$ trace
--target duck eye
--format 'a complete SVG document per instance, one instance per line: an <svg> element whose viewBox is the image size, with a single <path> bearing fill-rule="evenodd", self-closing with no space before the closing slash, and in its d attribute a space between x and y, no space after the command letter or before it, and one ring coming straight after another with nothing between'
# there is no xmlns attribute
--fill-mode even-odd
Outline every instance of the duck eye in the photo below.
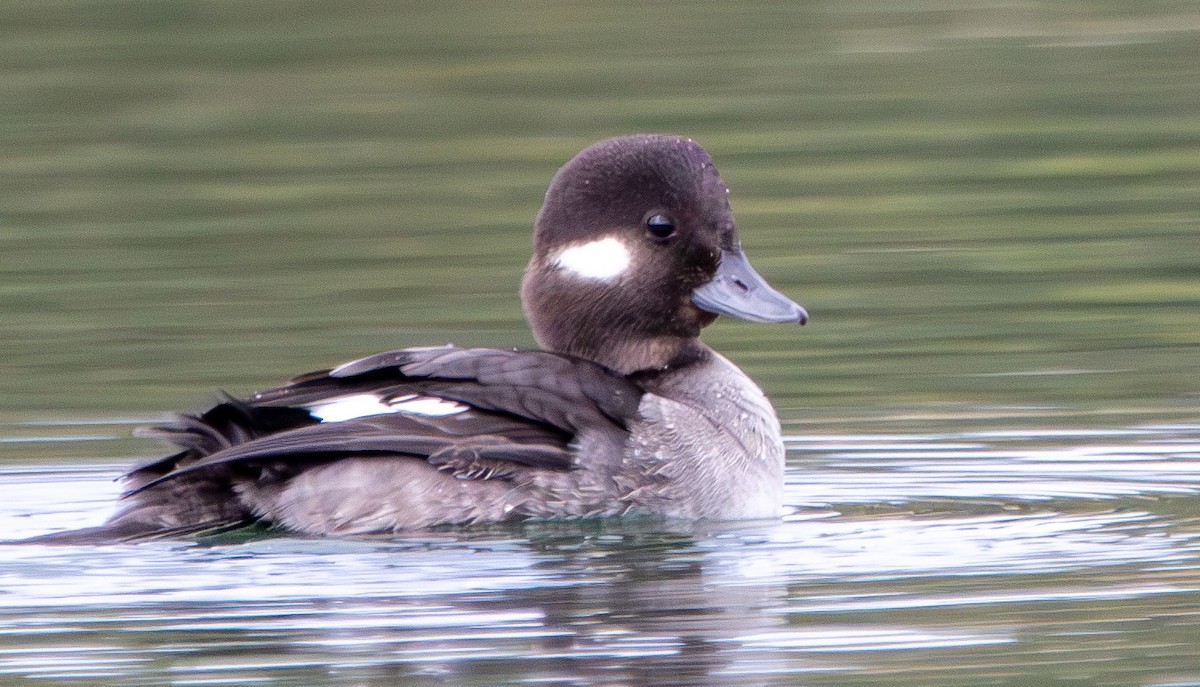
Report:
<svg viewBox="0 0 1200 687"><path fill-rule="evenodd" d="M676 232L676 228L672 219L664 214L655 214L646 220L647 229L650 235L657 239L666 239L672 237Z"/></svg>

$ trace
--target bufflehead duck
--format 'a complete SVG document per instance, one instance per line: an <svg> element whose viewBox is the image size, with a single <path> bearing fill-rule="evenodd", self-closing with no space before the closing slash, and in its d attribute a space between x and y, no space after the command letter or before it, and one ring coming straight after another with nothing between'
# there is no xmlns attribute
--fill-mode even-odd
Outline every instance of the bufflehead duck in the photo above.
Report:
<svg viewBox="0 0 1200 687"><path fill-rule="evenodd" d="M296 378L286 385L214 407L152 430L181 450L126 473L123 506L104 526L43 537L49 541L113 541L200 534L258 522L298 533L333 536L391 532L446 524L641 514L692 520L773 518L781 511L784 452L776 413L764 394L740 369L697 339L701 329L723 314L755 322L805 323L804 309L770 287L752 268L741 250L726 186L706 151L689 139L663 135L633 135L600 142L580 152L554 175L535 225L533 250L521 291L525 313L542 350L413 348L382 353Z"/></svg>

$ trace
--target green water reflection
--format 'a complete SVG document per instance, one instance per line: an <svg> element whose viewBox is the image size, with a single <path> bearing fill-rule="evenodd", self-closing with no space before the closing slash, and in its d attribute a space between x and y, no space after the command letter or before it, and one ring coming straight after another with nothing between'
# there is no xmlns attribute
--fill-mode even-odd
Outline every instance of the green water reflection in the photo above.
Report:
<svg viewBox="0 0 1200 687"><path fill-rule="evenodd" d="M0 3L0 93L0 354L9 364L0 381L0 418L116 414L196 407L217 387L240 393L378 349L437 342L531 346L515 297L533 216L552 171L579 148L606 135L643 130L685 132L709 147L731 186L747 249L765 275L809 307L814 321L804 331L720 322L707 338L760 378L791 421L854 412L953 406L1177 409L1195 407L1200 356L1200 73L1200 16L1191 3L734 3L348 3L320 4L130 1Z"/></svg>

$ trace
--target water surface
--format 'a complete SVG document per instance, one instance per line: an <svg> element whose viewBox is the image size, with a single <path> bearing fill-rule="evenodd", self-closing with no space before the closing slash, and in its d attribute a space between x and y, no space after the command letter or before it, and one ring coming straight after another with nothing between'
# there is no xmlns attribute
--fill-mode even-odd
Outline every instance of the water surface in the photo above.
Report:
<svg viewBox="0 0 1200 687"><path fill-rule="evenodd" d="M793 512L781 522L693 525L621 521L560 523L441 530L385 539L345 541L262 536L101 547L6 546L0 549L0 616L14 648L0 650L0 674L100 684L182 683L448 683L680 684L789 684L800 677L817 684L1045 684L1075 680L1087 684L1184 684L1199 677L1195 648L1200 546L1200 424L1033 432L968 431L942 434L828 434L791 437L787 497ZM119 466L7 468L0 483L0 519L6 532L21 535L97 523L112 503Z"/></svg>

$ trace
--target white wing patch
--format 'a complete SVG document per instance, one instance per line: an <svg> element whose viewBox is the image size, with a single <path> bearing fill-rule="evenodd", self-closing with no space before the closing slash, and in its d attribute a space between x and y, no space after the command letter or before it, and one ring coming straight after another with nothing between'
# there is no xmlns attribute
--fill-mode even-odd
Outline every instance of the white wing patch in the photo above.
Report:
<svg viewBox="0 0 1200 687"><path fill-rule="evenodd" d="M622 241L613 236L567 247L558 252L552 259L553 264L582 278L601 281L614 281L627 271L631 263L631 253Z"/></svg>
<svg viewBox="0 0 1200 687"><path fill-rule="evenodd" d="M411 394L386 400L374 394L356 394L327 400L311 404L305 407L311 415L324 423L344 421L369 416L398 413L438 417L457 414L469 410L469 406L439 398Z"/></svg>
<svg viewBox="0 0 1200 687"><path fill-rule="evenodd" d="M430 416L445 416L457 414L470 410L467 405L435 397L418 396L414 394L394 399L390 402L389 406L403 413Z"/></svg>

